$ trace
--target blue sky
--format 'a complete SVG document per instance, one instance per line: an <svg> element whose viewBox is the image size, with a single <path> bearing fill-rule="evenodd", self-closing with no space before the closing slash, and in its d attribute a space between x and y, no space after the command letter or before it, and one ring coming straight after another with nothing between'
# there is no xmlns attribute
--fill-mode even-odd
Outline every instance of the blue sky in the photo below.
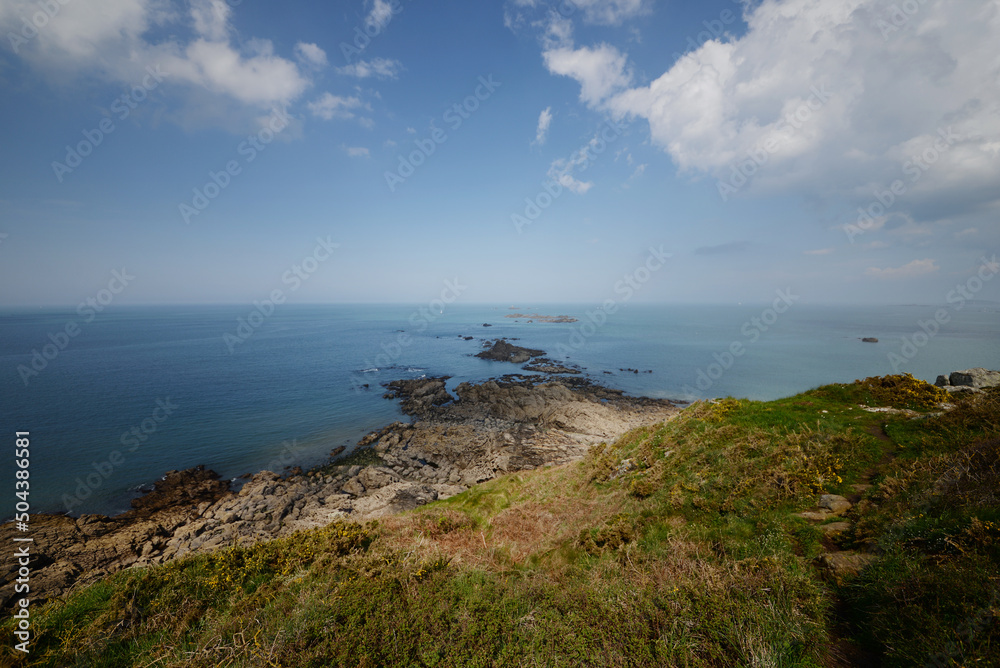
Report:
<svg viewBox="0 0 1000 668"><path fill-rule="evenodd" d="M967 285L1000 246L1000 3L979 1L793 0L744 3L586 0L270 2L206 0L0 0L0 306L75 305L107 286L115 270L134 275L115 303L249 303L281 288L297 302L426 302L457 278L468 302L601 302L656 249L671 257L634 295L638 302L769 302L777 289L790 289L808 302L941 303L956 285ZM293 294L282 276L305 260L315 269ZM985 280L975 297L1000 299L1000 281ZM339 246L316 262L317 238Z"/></svg>

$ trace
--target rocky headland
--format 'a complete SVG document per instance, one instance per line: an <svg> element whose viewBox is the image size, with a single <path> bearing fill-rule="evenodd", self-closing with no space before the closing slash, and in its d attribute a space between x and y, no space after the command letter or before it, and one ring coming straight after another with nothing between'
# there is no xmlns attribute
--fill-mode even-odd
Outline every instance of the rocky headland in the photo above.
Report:
<svg viewBox="0 0 1000 668"><path fill-rule="evenodd" d="M387 382L387 397L398 399L412 423L397 422L364 437L348 457L308 472L294 472L284 477L268 470L254 475L237 493L214 472L201 468L168 472L148 494L132 502L133 509L116 517L96 516L32 515L31 595L35 605L121 569L163 563L188 554L212 551L232 545L246 545L345 519L363 521L403 511L462 492L475 484L509 473L581 459L591 445L610 440L635 427L667 420L679 410L671 401L630 397L579 377L524 376L515 374L477 384L461 383L449 393L446 377ZM8 608L15 596L16 565L12 561L0 580L0 607ZM497 342L491 350L511 361L545 353ZM13 522L0 526L0 539L9 544L16 533Z"/></svg>

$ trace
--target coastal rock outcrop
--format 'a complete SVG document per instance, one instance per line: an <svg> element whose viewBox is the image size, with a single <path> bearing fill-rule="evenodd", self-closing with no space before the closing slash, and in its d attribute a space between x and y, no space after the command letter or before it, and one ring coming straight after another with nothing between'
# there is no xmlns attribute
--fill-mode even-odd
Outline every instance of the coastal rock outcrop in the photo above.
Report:
<svg viewBox="0 0 1000 668"><path fill-rule="evenodd" d="M489 349L477 354L476 357L488 360L510 362L517 364L522 364L534 357L539 357L545 355L545 351L541 350L525 348L511 344L503 339L494 342Z"/></svg>
<svg viewBox="0 0 1000 668"><path fill-rule="evenodd" d="M522 366L523 370L552 375L553 374L580 374L582 370L574 365L564 365L544 357L532 359L529 363Z"/></svg>
<svg viewBox="0 0 1000 668"><path fill-rule="evenodd" d="M388 391L383 397L391 399L402 398L401 405L405 413L421 417L430 413L433 407L446 404L455 398L446 390L446 381L450 378L446 376L441 377L424 378L409 380L397 380L384 384Z"/></svg>
<svg viewBox="0 0 1000 668"><path fill-rule="evenodd" d="M935 382L938 387L942 387L950 392L973 391L1000 385L1000 371L990 370L980 367L956 371L947 376L939 375Z"/></svg>
<svg viewBox="0 0 1000 668"><path fill-rule="evenodd" d="M404 412L416 419L413 423L396 422L363 437L347 461L284 477L266 470L255 475L237 492L204 467L168 473L149 494L133 501L133 509L117 517L41 515L31 516L33 602L39 603L121 569L162 563L193 553L209 552L233 545L247 545L347 518L364 521L411 509L461 492L474 485L506 473L573 461L583 456L591 445L614 438L632 428L668 419L678 411L670 401L631 397L580 378L512 375L478 384L460 383L454 397L446 389L446 377L388 382L391 397L400 399ZM11 606L17 572L9 565L0 578L0 609ZM0 526L0 540L8 542L17 534L13 522Z"/></svg>
<svg viewBox="0 0 1000 668"><path fill-rule="evenodd" d="M186 471L171 471L155 484L153 491L132 502L133 509L113 518L97 515L83 515L78 518L61 515L32 514L30 521L31 553L30 563L32 603L37 604L63 593L76 583L89 583L109 573L134 565L147 563L152 556L163 551L171 540L194 523L195 528L203 512L231 494L228 483L220 480L216 473L200 466ZM0 576L0 609L6 609L14 597L18 563L11 559ZM0 540L11 545L13 537L24 537L11 521L0 527ZM196 535L200 532L196 528L191 531Z"/></svg>

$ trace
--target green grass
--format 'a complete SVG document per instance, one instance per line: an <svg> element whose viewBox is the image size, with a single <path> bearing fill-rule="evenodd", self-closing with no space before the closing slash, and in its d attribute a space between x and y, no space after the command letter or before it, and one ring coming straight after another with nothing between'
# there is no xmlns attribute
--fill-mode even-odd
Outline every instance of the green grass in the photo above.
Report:
<svg viewBox="0 0 1000 668"><path fill-rule="evenodd" d="M160 567L121 572L40 609L31 618L37 635L25 665L58 666L834 666L832 647L858 646L887 666L938 665L997 665L1000 639L1000 391L962 400L954 411L940 415L915 401L931 392L904 378L827 386L776 402L726 401L694 404L669 422L632 431L574 464L507 476L377 525L337 524L262 544L187 558ZM818 493L853 495L857 483L872 484L848 516L854 527L833 541L812 524L792 514L815 505ZM816 570L815 557L836 548L870 551L876 558L864 571L835 585ZM1 626L2 662L14 662L12 623ZM860 405L888 405L917 411L919 415L865 412ZM616 476L626 459L633 468Z"/></svg>

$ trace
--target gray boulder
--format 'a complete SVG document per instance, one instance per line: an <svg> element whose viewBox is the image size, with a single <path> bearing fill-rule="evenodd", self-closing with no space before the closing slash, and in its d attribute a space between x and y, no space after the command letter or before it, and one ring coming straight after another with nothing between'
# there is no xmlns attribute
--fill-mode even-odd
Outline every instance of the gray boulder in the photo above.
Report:
<svg viewBox="0 0 1000 668"><path fill-rule="evenodd" d="M1000 371L989 370L981 367L952 372L949 377L950 386L965 386L980 389L988 387L992 387L1000 385Z"/></svg>

